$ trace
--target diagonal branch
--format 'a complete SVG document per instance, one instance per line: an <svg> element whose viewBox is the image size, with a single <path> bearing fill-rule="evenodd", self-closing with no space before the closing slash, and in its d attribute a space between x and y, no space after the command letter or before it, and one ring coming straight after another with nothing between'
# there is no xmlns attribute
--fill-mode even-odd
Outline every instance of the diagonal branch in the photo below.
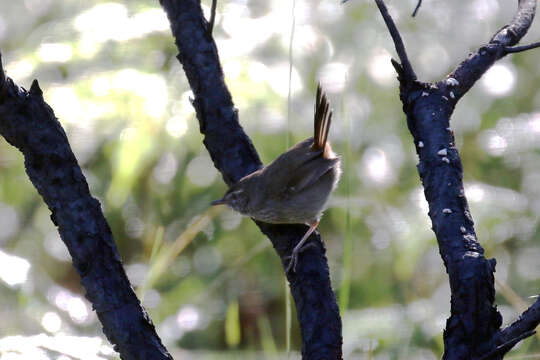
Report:
<svg viewBox="0 0 540 360"><path fill-rule="evenodd" d="M490 41L490 43L498 43L505 46L513 46L519 42L523 36L525 36L533 21L535 14L537 0L518 0L518 9L514 17L511 22L503 27L494 35Z"/></svg>
<svg viewBox="0 0 540 360"><path fill-rule="evenodd" d="M520 0L517 12L511 22L504 26L496 32L487 45L481 47L460 64L449 76L457 80L458 85L454 86L453 91L457 102L494 63L509 53L527 50L524 48L516 48L517 51L512 51L511 47L518 43L527 32L534 18L537 0Z"/></svg>
<svg viewBox="0 0 540 360"><path fill-rule="evenodd" d="M178 58L183 67L195 97L193 103L204 139L203 141L216 167L221 173L226 183L232 185L241 178L263 166L251 141L239 124L237 111L225 83L216 45L212 37L208 35L199 0L159 0L167 14L179 53ZM303 258L295 273L287 274L296 307L302 334L302 354L304 359L342 359L341 321L335 296L331 287L328 267L324 248L319 234L315 233L311 237L311 242L316 245L302 253ZM274 225L256 222L263 233L268 236L281 259L283 264L287 263L285 258L307 230L306 225Z"/></svg>
<svg viewBox="0 0 540 360"><path fill-rule="evenodd" d="M498 356L502 356L512 349L517 343L535 334L536 332L535 330L531 330L517 336L516 338L513 338L496 347L495 349L486 355L480 358L479 360L484 360L493 359Z"/></svg>
<svg viewBox="0 0 540 360"><path fill-rule="evenodd" d="M505 47L504 51L506 55L507 54L516 53L521 52L540 47L540 42L536 42L528 45L511 47Z"/></svg>
<svg viewBox="0 0 540 360"><path fill-rule="evenodd" d="M412 17L415 17L417 14L422 4L422 0L418 0L418 2L412 14Z"/></svg>
<svg viewBox="0 0 540 360"><path fill-rule="evenodd" d="M535 329L540 323L540 298L537 298L534 304L529 307L516 321L502 330L500 337L500 342L503 343L510 341L512 339L517 338L521 335L531 331Z"/></svg>
<svg viewBox="0 0 540 360"><path fill-rule="evenodd" d="M403 69L403 74L407 83L411 83L417 79L417 77L408 58L405 47L399 32L392 18L389 13L387 8L383 0L375 0L376 5L377 5L382 16L384 20L390 34L394 42L395 47Z"/></svg>
<svg viewBox="0 0 540 360"><path fill-rule="evenodd" d="M73 264L81 278L81 282L86 291L86 297L92 304L103 327L103 331L123 359L172 359L158 337L151 320L137 298L124 271L110 228L105 219L99 202L91 196L86 180L71 149L65 133L50 107L44 100L36 79L28 92L14 84L10 78L5 76L0 61L0 135L24 154L26 173L51 211L51 219L56 226L73 259Z"/></svg>

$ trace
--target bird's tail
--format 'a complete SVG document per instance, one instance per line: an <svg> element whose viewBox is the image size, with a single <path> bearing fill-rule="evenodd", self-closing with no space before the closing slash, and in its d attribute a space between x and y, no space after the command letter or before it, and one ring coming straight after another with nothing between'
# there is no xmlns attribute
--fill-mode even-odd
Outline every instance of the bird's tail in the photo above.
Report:
<svg viewBox="0 0 540 360"><path fill-rule="evenodd" d="M325 150L328 137L329 129L331 124L332 114L332 110L329 111L329 105L326 94L322 90L320 83L319 82L317 89L316 101L315 105L314 126L314 139L313 148L316 150Z"/></svg>

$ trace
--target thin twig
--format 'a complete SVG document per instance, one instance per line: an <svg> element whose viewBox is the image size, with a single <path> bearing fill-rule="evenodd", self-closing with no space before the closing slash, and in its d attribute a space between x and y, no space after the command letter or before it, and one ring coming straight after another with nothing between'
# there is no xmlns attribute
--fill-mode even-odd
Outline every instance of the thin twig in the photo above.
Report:
<svg viewBox="0 0 540 360"><path fill-rule="evenodd" d="M0 90L4 88L4 86L6 79L5 74L2 63L2 55L0 51Z"/></svg>
<svg viewBox="0 0 540 360"><path fill-rule="evenodd" d="M506 54L515 53L521 52L540 47L540 42L537 42L527 45L511 47L505 47L504 51Z"/></svg>
<svg viewBox="0 0 540 360"><path fill-rule="evenodd" d="M415 17L418 11L422 4L422 0L418 0L418 2L412 14L412 17Z"/></svg>
<svg viewBox="0 0 540 360"><path fill-rule="evenodd" d="M0 50L0 78L1 76L0 80L4 80L5 78L5 77L2 61L2 54Z"/></svg>
<svg viewBox="0 0 540 360"><path fill-rule="evenodd" d="M215 21L217 4L217 0L212 0L211 11L210 20L209 20L207 32L210 37L212 34Z"/></svg>
<svg viewBox="0 0 540 360"><path fill-rule="evenodd" d="M530 331L526 332L517 337L506 342L500 345L495 349L486 355L479 359L482 360L487 360L492 358L497 355L502 355L506 353L514 346L519 342L522 340L535 334L536 333L535 329Z"/></svg>
<svg viewBox="0 0 540 360"><path fill-rule="evenodd" d="M527 310L523 312L515 322L505 328L501 332L501 341L508 341L519 336L519 335L533 330L537 327L540 322L540 298L538 298Z"/></svg>
<svg viewBox="0 0 540 360"><path fill-rule="evenodd" d="M293 49L295 30L296 19L295 16L296 0L292 0L291 17L292 17L291 28L289 43L289 55L288 59L289 63L288 86L287 103L287 124L286 145L287 150L290 145L290 127L292 108L292 83L293 57Z"/></svg>
<svg viewBox="0 0 540 360"><path fill-rule="evenodd" d="M391 35L402 66L403 67L405 79L407 83L415 81L417 77L410 63L406 52L405 47L399 32L392 18L389 13L387 8L383 0L375 0L375 1Z"/></svg>

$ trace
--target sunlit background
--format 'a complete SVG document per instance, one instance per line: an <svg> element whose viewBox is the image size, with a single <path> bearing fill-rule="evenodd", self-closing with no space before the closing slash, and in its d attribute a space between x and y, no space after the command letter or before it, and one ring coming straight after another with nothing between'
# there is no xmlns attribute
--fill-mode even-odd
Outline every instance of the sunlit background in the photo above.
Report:
<svg viewBox="0 0 540 360"><path fill-rule="evenodd" d="M63 125L95 197L100 200L115 237L129 277L169 350L179 359L243 359L288 358L287 327L291 328L291 352L300 349L300 335L292 305L292 323L287 322L287 292L281 264L269 243L252 222L226 209L209 209L209 203L227 190L204 148L190 98L192 94L179 62L167 20L157 1L137 0L126 2L39 0L0 1L0 46L7 75L26 88L38 77L46 99ZM343 157L346 171L319 228L327 245L333 285L342 308L345 359L438 359L443 352L442 331L449 312L449 286L430 224L416 169L417 159L399 102L396 77L390 62L394 47L372 1L354 0L342 6L339 0L219 0L214 33L225 75L243 124L265 163L311 133L315 85L319 79L328 92L335 114L330 136L334 147ZM459 104L451 124L462 155L466 190L479 237L488 257L497 257L497 303L507 323L514 320L540 290L540 252L538 220L540 216L540 49L499 60ZM0 359L110 359L116 356L103 334L46 208L25 174L21 154L0 139ZM423 80L439 80L512 17L516 0L425 0L417 18L409 17L417 0L387 2L402 33L415 69ZM512 355L540 353L537 337L518 344ZM538 41L540 27L537 21L523 42ZM295 23L290 56L293 4ZM210 2L202 4L208 15Z"/></svg>

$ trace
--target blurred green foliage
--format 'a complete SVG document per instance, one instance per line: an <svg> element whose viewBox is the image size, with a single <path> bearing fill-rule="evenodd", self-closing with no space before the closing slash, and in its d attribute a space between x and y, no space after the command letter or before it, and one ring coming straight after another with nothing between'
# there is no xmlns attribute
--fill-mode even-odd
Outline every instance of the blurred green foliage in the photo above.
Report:
<svg viewBox="0 0 540 360"><path fill-rule="evenodd" d="M131 279L169 349L179 358L255 359L285 356L287 322L282 267L270 244L251 222L228 210L209 210L209 204L226 190L204 147L190 99L191 93L179 61L167 20L157 1L141 0L126 2L38 0L1 1L0 6L0 46L6 71L20 86L27 86L37 77L46 97L65 129L94 195L100 200ZM327 246L333 282L343 314L345 359L437 359L443 351L442 332L449 310L449 287L430 224L416 169L417 160L398 97L397 81L389 60L394 47L372 1L351 0L344 6L336 0L296 0L290 118L287 111L291 2L287 1L220 0L214 33L225 75L243 124L265 164L286 149L287 140L293 143L311 135L315 85L319 79L328 91L336 116L330 136L335 148L344 157L345 175L319 227ZM507 323L512 321L540 288L540 248L538 244L540 208L540 54L535 50L502 59L458 105L451 124L463 159L466 190L479 237L488 257L497 257L498 305ZM28 349L13 358L58 359L60 353L92 359L113 357L81 287L66 250L50 220L48 211L25 175L22 156L4 141L0 141L0 356L14 356L21 343ZM512 17L515 1L425 1L416 19L409 17L417 0L387 2L404 38L412 63L422 80L439 80ZM515 355L540 352L536 337L516 346ZM292 349L299 349L300 338L293 308ZM523 43L539 39L540 27L536 21Z"/></svg>

